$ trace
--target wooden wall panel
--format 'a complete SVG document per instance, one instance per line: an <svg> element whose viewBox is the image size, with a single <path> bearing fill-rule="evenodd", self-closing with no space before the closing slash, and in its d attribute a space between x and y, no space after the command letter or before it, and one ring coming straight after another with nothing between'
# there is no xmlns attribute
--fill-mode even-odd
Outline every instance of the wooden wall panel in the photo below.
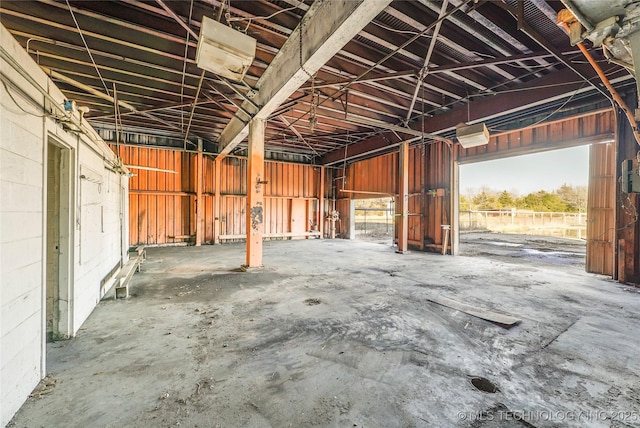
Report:
<svg viewBox="0 0 640 428"><path fill-rule="evenodd" d="M278 197L279 198L269 197L265 197L265 235L274 234L281 234L290 232L290 203L291 199Z"/></svg>
<svg viewBox="0 0 640 428"><path fill-rule="evenodd" d="M221 188L220 190L222 195L246 195L247 191L247 160L243 158L231 157L227 157L222 160L221 169L222 167L221 178Z"/></svg>
<svg viewBox="0 0 640 428"><path fill-rule="evenodd" d="M344 197L356 199L364 199L388 196L397 194L398 157L397 153L391 153L351 164L347 167L346 176L346 180L343 187L342 180L338 180L338 197Z"/></svg>
<svg viewBox="0 0 640 428"><path fill-rule="evenodd" d="M336 200L336 209L339 213L340 217L339 220L336 224L336 236L346 238L344 237L348 237L351 218L350 217L350 210L351 198L345 198ZM326 229L328 235L330 232L328 222Z"/></svg>
<svg viewBox="0 0 640 428"><path fill-rule="evenodd" d="M599 274L614 275L615 225L615 199L616 179L615 144L600 144L591 146L590 151L589 178L588 204L587 215L588 219L587 226L587 238L586 271Z"/></svg>
<svg viewBox="0 0 640 428"><path fill-rule="evenodd" d="M132 169L135 175L130 179L130 241L132 245L138 244L157 245L193 241L195 233L196 193L197 156L195 152L134 146L120 146L118 152L125 164L175 171L176 175L168 172ZM266 234L291 234L291 207L293 198L303 200L306 208L305 231L309 231L309 220L317 223L316 213L319 188L320 168L314 166L271 161L266 161L265 166L265 220ZM247 180L247 162L245 158L225 157L221 163L219 233L223 240L244 240ZM206 154L203 159L203 195L200 207L203 211L203 243L214 243L215 194L218 190L215 186L216 163L212 156Z"/></svg>
<svg viewBox="0 0 640 428"><path fill-rule="evenodd" d="M132 166L131 171L134 175L130 179L129 188L130 224L130 245L143 244L163 244L187 241L195 228L193 208L195 204L195 185L193 174L195 170L195 154L171 150L154 149L131 146L120 146L118 152L124 163ZM134 168L138 166L175 171L175 173Z"/></svg>
<svg viewBox="0 0 640 428"><path fill-rule="evenodd" d="M246 196L222 195L221 200L220 220L221 234L222 236L226 235L236 238L225 238L231 240L239 240L245 234L246 218Z"/></svg>

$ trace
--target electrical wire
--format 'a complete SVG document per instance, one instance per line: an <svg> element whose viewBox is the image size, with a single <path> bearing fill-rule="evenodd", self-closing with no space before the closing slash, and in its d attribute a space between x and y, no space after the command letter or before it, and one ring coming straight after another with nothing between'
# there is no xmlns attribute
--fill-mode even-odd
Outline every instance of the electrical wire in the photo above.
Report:
<svg viewBox="0 0 640 428"><path fill-rule="evenodd" d="M442 17L432 23L418 34L414 35L392 51L388 53L374 64L370 66L351 81L334 92L322 101L318 103L317 107L319 107L329 100L337 99L336 98L338 94L345 91L350 87L361 79L370 72L406 47L407 46L419 38L421 34L425 34L441 22L445 20L450 16L462 9L474 0L464 0L457 6ZM294 125L308 114L306 112L291 123ZM472 6L470 10L474 9L477 6Z"/></svg>
<svg viewBox="0 0 640 428"><path fill-rule="evenodd" d="M68 0L65 1L69 9L71 15L81 38L90 58L99 77L105 89L106 92L110 97L111 95L104 80L89 48L82 31L80 27L70 4Z"/></svg>
<svg viewBox="0 0 640 428"><path fill-rule="evenodd" d="M372 21L373 24L382 28L388 31L389 31L400 34L406 34L415 35L426 38L431 38L431 35L424 34L416 31L402 30L395 29L391 27L385 25L374 20L375 21Z"/></svg>
<svg viewBox="0 0 640 428"><path fill-rule="evenodd" d="M44 114L42 115L27 111L22 106L14 97L11 93L6 83L3 78L2 83L2 84L10 98L19 109L25 113L33 116L41 118L48 117L49 115Z"/></svg>
<svg viewBox="0 0 640 428"><path fill-rule="evenodd" d="M527 125L527 127L532 127L537 125L547 120L558 112L568 104L579 92L579 91L583 89L587 82L583 82L581 86L575 90L569 98L561 105L555 110L543 118L530 125ZM503 130L494 128L490 128L491 131L496 132L509 132L517 130L515 129L507 130Z"/></svg>
<svg viewBox="0 0 640 428"><path fill-rule="evenodd" d="M503 57L498 57L493 55L487 54L482 53L477 51L469 51L472 53L480 57L493 60L501 59ZM531 70L536 67L525 66L518 64L514 60L514 62L507 63L503 64L514 68L518 68L526 70ZM562 64L561 60L549 64L536 66L541 71L556 65ZM588 64L588 61L569 58L573 64ZM536 60L533 58L523 58L516 61L520 62L532 60ZM597 60L596 63L606 63L609 61L603 60ZM574 57L579 57L579 54L575 54ZM546 57L550 57L553 55L550 54Z"/></svg>
<svg viewBox="0 0 640 428"><path fill-rule="evenodd" d="M492 96L500 94L504 92L513 90L514 89L497 92L488 92L510 83L510 81L499 83L491 87L485 89L475 94L470 94L469 97L486 96ZM432 117L435 112L441 109L450 108L457 103L465 101L465 98L459 98L461 99L456 99L448 103L442 105L427 112L425 116ZM532 71L519 77L521 79L535 74L538 71ZM616 70L612 70L608 73L604 74L609 75L616 73ZM540 87L534 88L527 88L522 90L535 90ZM595 76L588 80L594 80L598 79L598 76ZM569 84L568 82L564 82L557 85ZM570 82L573 84L579 82ZM609 99L612 103L613 105L613 100ZM415 119L415 115L411 120Z"/></svg>
<svg viewBox="0 0 640 428"><path fill-rule="evenodd" d="M283 9L275 12L270 15L266 16L262 16L246 18L236 17L231 17L229 11L225 15L227 22L232 23L230 22L248 21L250 26L252 21L257 20L267 20L282 13L294 10L299 8L304 2L303 0L299 0L298 5Z"/></svg>
<svg viewBox="0 0 640 428"><path fill-rule="evenodd" d="M639 218L639 214L635 206L631 200L629 195L627 195L626 201L629 202L630 207L634 209L631 212L630 209L625 207L625 201L621 199L619 202L621 202L621 207L625 212L625 214L629 215L634 218L623 226L618 228L612 227L607 229L601 234L594 237L588 237L587 241L597 241L606 236L608 233L613 231L616 232L624 230L630 227L636 223Z"/></svg>

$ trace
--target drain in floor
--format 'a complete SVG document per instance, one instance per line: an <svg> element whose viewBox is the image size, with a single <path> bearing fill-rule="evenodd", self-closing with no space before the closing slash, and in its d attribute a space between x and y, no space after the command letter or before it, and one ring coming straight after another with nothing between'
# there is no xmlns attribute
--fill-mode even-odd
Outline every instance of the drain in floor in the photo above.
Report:
<svg viewBox="0 0 640 428"><path fill-rule="evenodd" d="M491 393L495 393L500 391L498 387L493 383L487 379L483 377L479 377L473 376L475 377L471 377L471 384L477 389L484 392Z"/></svg>
<svg viewBox="0 0 640 428"><path fill-rule="evenodd" d="M311 298L304 300L304 303L309 306L317 305L321 303L320 299L314 298Z"/></svg>

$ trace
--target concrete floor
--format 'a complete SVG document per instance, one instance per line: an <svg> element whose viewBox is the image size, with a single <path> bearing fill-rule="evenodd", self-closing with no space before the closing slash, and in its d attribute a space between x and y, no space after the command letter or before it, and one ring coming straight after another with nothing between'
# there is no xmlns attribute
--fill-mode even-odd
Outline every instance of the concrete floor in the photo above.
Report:
<svg viewBox="0 0 640 428"><path fill-rule="evenodd" d="M103 300L73 340L50 344L48 358L49 375L9 426L19 427L178 427L461 427L640 426L640 333L640 290L583 272L582 246L561 239L551 246L526 237L515 243L485 234L467 238L466 254L484 255L454 257L414 252L399 256L388 246L362 242L315 240L265 242L265 269L245 273L231 271L244 262L244 245L148 249L148 259L131 284L133 296L125 301ZM441 296L520 317L523 323L509 330L426 300L431 296ZM470 380L476 376L486 378L499 388L494 394L477 390ZM539 256L564 245L559 255Z"/></svg>

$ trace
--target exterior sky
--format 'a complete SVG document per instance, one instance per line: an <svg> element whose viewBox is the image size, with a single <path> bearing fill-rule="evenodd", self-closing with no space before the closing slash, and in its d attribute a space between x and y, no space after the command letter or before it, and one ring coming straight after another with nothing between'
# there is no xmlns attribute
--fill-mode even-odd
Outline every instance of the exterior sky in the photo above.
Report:
<svg viewBox="0 0 640 428"><path fill-rule="evenodd" d="M572 148L551 151L535 154L470 164L460 165L460 190L461 194L477 191L484 186L497 191L507 190L512 193L523 195L540 190L552 191L564 184L579 186L584 186L588 185L589 145Z"/></svg>

